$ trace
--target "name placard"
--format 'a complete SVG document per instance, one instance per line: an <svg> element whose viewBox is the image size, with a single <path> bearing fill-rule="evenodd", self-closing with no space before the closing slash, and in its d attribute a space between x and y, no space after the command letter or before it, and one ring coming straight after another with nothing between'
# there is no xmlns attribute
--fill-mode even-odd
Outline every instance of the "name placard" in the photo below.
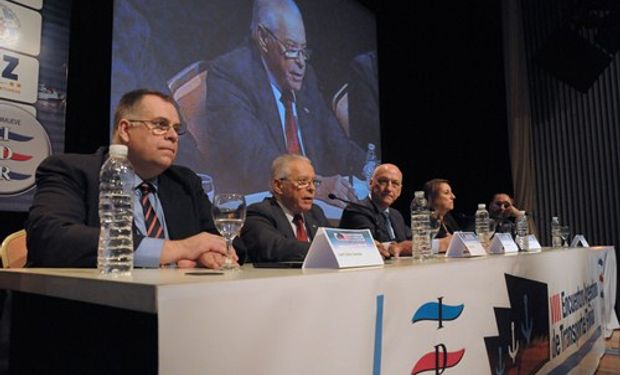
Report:
<svg viewBox="0 0 620 375"><path fill-rule="evenodd" d="M446 254L447 257L461 257L467 254L474 256L479 256L487 254L484 248L478 239L474 232L454 232L447 251Z"/></svg>
<svg viewBox="0 0 620 375"><path fill-rule="evenodd" d="M493 254L508 253L516 253L520 250L517 245L514 241L510 233L495 233L495 234L490 246L489 252Z"/></svg>
<svg viewBox="0 0 620 375"><path fill-rule="evenodd" d="M542 247L537 239L535 235L531 234L529 235L528 236L528 251L533 251L540 250L543 248Z"/></svg>
<svg viewBox="0 0 620 375"><path fill-rule="evenodd" d="M347 268L385 265L376 245L369 229L361 230L357 230L330 228L321 227L314 238L301 268Z"/></svg>
<svg viewBox="0 0 620 375"><path fill-rule="evenodd" d="M577 247L580 245L583 247L590 247L590 246L584 236L580 234L576 234L571 243L570 247Z"/></svg>

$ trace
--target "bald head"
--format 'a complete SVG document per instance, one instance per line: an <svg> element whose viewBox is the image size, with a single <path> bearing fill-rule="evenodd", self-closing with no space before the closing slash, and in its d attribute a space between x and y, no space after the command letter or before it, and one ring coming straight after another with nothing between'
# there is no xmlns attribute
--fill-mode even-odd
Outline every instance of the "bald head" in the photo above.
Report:
<svg viewBox="0 0 620 375"><path fill-rule="evenodd" d="M255 0L253 10L252 19L250 27L251 34L256 38L259 27L261 25L276 33L286 30L293 26L301 25L303 28L303 21L301 13L294 1L290 0Z"/></svg>
<svg viewBox="0 0 620 375"><path fill-rule="evenodd" d="M382 209L386 209L392 205L400 195L402 190L402 174L399 168L393 164L386 163L378 166L375 169L370 182L371 199Z"/></svg>

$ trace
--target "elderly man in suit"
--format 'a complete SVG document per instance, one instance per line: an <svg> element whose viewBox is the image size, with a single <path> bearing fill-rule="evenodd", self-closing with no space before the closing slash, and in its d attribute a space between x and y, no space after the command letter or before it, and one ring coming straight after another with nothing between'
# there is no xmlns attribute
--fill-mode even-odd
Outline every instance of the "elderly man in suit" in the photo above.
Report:
<svg viewBox="0 0 620 375"><path fill-rule="evenodd" d="M178 113L171 98L159 92L146 90L136 90L123 95L115 112L113 143L128 145L128 158L135 170L134 215L134 266L139 267L156 267L173 264L180 267L202 266L212 268L220 268L225 260L225 241L217 233L211 214L211 204L201 188L201 181L192 171L184 167L172 165L176 157L179 137L183 132ZM99 171L106 158L107 148L101 148L93 154L87 155L66 154L52 156L42 162L37 171L36 179L37 189L26 225L28 236L28 261L31 266L44 267L96 267L99 230L98 199L99 191ZM157 222L164 228L159 236L147 235L144 214L139 201L146 196L157 215ZM147 193L141 186L149 187Z"/></svg>
<svg viewBox="0 0 620 375"><path fill-rule="evenodd" d="M330 226L321 208L313 203L317 187L321 183L317 179L312 165L309 159L303 156L295 154L285 154L276 158L272 163L271 182L272 197L248 207L246 221L242 229L241 237L247 247L249 257L254 262L302 261L309 249L311 242L319 227Z"/></svg>
<svg viewBox="0 0 620 375"><path fill-rule="evenodd" d="M358 204L350 204L344 209L340 224L340 228L357 229L370 229L375 240L387 246L389 253L396 256L401 255L410 255L412 250L411 232L406 225L403 216L396 210L390 207L400 196L402 189L402 173L396 165L386 163L376 167L370 180L369 185L371 192L369 196Z"/></svg>
<svg viewBox="0 0 620 375"><path fill-rule="evenodd" d="M245 188L244 193L263 191L266 187L261 177L269 174L268 167L273 159L282 153L293 153L305 156L312 160L317 173L322 176L322 186L317 189L316 197L325 200L330 192L353 201L357 198L347 176L361 173L365 153L357 144L347 137L323 99L314 71L308 63L310 57L302 15L293 0L255 0L251 25L251 38L235 49L216 58L209 63L207 79L206 118L203 127L193 132L199 148L208 155L207 161L223 160L227 163L217 163L209 168L219 189L227 190L232 186ZM230 170L237 171L233 177Z"/></svg>

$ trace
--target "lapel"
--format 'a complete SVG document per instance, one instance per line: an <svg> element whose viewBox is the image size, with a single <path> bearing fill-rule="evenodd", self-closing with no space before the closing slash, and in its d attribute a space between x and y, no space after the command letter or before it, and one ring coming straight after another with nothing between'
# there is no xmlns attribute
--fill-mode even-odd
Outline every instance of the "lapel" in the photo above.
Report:
<svg viewBox="0 0 620 375"><path fill-rule="evenodd" d="M272 209L274 221L276 222L276 226L280 231L282 233L288 238L294 239L296 238L291 225L288 220L282 208L280 207L275 198L267 198L270 199L270 204Z"/></svg>
<svg viewBox="0 0 620 375"><path fill-rule="evenodd" d="M251 55L253 84L256 88L253 92L256 93L255 99L257 103L257 110L260 114L257 117L265 120L264 126L266 126L270 135L277 146L280 153L286 152L286 148L283 135L282 124L280 119L277 105L275 100L266 69L263 65L260 53L251 41L249 47Z"/></svg>
<svg viewBox="0 0 620 375"><path fill-rule="evenodd" d="M187 237L189 233L195 233L194 228L196 220L192 220L192 214L194 211L192 199L188 192L183 189L183 185L174 180L169 174L169 170L167 170L158 177L158 197L161 202L170 239L175 239Z"/></svg>

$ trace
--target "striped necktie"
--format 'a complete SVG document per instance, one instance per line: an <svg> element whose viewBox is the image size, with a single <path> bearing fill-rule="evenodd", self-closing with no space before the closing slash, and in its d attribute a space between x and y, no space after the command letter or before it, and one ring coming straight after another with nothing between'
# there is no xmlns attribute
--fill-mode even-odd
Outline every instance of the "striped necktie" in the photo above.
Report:
<svg viewBox="0 0 620 375"><path fill-rule="evenodd" d="M164 239L164 232L163 227L160 222L158 218L154 208L149 199L149 195L155 192L154 187L148 183L144 182L138 186L142 194L141 199L141 203L144 215L146 234L147 237L157 238Z"/></svg>

